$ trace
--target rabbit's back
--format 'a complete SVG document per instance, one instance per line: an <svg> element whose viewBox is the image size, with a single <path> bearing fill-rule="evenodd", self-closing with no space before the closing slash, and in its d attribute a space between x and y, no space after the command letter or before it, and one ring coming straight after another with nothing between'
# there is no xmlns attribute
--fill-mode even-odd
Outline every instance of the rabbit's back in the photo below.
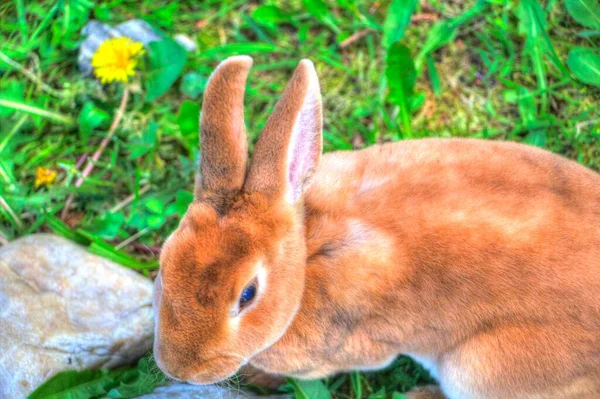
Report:
<svg viewBox="0 0 600 399"><path fill-rule="evenodd" d="M405 340L416 347L454 345L469 334L501 318L530 320L537 317L567 321L574 319L589 331L600 331L600 175L573 162L542 150L513 143L454 139L427 139L375 146L362 151L333 153L324 157L307 194L309 271L336 282L343 273L346 284L364 284L380 274L394 289L373 287L371 305L396 308L406 325L420 325L423 317L435 320L435 328ZM350 306L365 299L365 290L357 290L359 297L353 298L348 287L338 300ZM450 332L440 341L439 333L443 331ZM329 251L329 257L318 256ZM600 346L600 334L595 334Z"/></svg>

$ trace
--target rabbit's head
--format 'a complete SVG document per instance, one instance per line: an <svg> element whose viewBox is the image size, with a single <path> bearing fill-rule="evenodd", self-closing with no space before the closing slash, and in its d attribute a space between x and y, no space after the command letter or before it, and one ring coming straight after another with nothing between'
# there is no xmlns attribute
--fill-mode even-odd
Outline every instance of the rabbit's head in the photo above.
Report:
<svg viewBox="0 0 600 399"><path fill-rule="evenodd" d="M302 196L322 152L322 131L321 98L315 68L309 60L301 61L256 144L251 166L247 169L247 150L243 106L243 97L252 59L246 56L236 56L223 61L212 74L204 95L201 118L201 151L200 173L193 202L177 228L164 244L160 260L161 268L155 284L154 305L156 325L154 351L158 366L170 376L194 383L213 383L231 376L254 355L262 351L280 339L298 311L303 294L306 253L304 234Z"/></svg>

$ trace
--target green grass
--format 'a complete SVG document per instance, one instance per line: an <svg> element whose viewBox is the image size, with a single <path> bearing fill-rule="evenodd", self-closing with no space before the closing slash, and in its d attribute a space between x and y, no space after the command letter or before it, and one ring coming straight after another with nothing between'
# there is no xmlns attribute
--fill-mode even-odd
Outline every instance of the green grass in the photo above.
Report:
<svg viewBox="0 0 600 399"><path fill-rule="evenodd" d="M90 250L150 275L156 267L156 251L185 210L191 198L197 156L197 113L203 85L218 61L231 54L251 54L255 60L246 97L246 122L253 144L299 59L308 57L315 62L321 81L325 110L325 151L357 148L381 142L408 138L456 136L521 141L559 153L595 170L600 170L600 88L572 51L576 46L598 55L598 30L592 17L572 18L561 1L510 0L471 1L467 0L416 2L412 23L409 2L340 0L327 7L319 0L269 1L259 6L242 1L169 2L158 0L93 2L89 0L19 0L0 3L0 243L38 231L54 231L88 246ZM100 85L96 80L80 76L77 66L77 50L82 26L91 18L115 25L131 18L143 18L169 37L182 32L197 41L198 51L187 54L182 73L170 88L156 99L158 85L168 85L163 78L151 81L153 62L149 60L131 84L131 96L123 119L90 176L78 187L74 186L84 167L76 164L95 152L108 129L121 98L122 85ZM325 388L338 398L387 397L427 381L418 367L403 357L386 371L327 379ZM35 175L39 166L57 171L57 180L48 187L34 188ZM74 199L66 215L61 212L70 194Z"/></svg>

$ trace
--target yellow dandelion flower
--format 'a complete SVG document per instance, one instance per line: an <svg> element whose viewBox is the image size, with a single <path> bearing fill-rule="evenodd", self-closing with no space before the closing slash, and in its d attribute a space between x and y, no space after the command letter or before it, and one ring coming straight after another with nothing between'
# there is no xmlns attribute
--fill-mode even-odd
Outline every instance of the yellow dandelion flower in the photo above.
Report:
<svg viewBox="0 0 600 399"><path fill-rule="evenodd" d="M93 55L91 64L94 69L94 73L100 80L102 84L117 81L126 83L135 73L135 69L138 63L137 57L145 53L142 43L134 41L126 37L120 37L118 38L108 39L101 44Z"/></svg>
<svg viewBox="0 0 600 399"><path fill-rule="evenodd" d="M56 171L46 168L42 167L38 167L36 172L36 176L34 186L36 189L44 184L47 188L52 185L56 179L57 175Z"/></svg>

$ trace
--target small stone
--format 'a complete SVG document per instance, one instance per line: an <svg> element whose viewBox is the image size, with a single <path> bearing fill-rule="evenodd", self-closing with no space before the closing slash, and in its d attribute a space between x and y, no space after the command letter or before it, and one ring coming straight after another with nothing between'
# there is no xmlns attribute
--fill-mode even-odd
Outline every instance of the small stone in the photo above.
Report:
<svg viewBox="0 0 600 399"><path fill-rule="evenodd" d="M178 34L174 36L174 40L184 48L187 52L191 52L197 50L197 45L195 41L191 38L188 36L184 34Z"/></svg>
<svg viewBox="0 0 600 399"><path fill-rule="evenodd" d="M94 254L64 238L49 234L36 234L13 241L0 249L0 398L23 398L53 375L66 369L110 368L136 360L151 347L153 330L152 303L152 284L150 280L133 271Z"/></svg>
<svg viewBox="0 0 600 399"><path fill-rule="evenodd" d="M198 386L186 384L176 384L157 388L150 394L139 397L138 399L243 399L256 397L262 399L292 399L291 395L256 396L250 393L234 389L227 389L222 387L212 386Z"/></svg>

